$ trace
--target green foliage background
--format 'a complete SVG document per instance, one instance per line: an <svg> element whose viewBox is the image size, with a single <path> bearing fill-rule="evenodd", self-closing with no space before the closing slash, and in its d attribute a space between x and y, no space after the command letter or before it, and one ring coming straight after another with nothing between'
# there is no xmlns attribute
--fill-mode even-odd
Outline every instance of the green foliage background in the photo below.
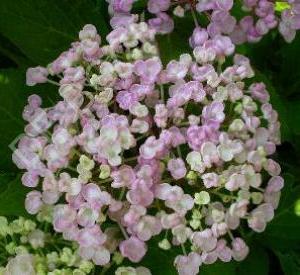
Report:
<svg viewBox="0 0 300 275"><path fill-rule="evenodd" d="M23 204L25 195L28 190L20 184L20 173L11 160L11 147L23 130L24 125L21 114L29 94L36 93L42 96L46 104L50 104L57 99L57 92L55 87L45 84L30 88L25 86L25 76L26 68L30 66L45 65L55 58L58 54L69 47L70 43L76 40L79 31L87 22L96 25L103 39L109 31L109 19L105 0L0 0L0 7L0 157L0 215L13 216L26 215ZM246 275L256 275L277 274L300 275L300 218L294 214L295 201L300 198L300 37L300 33L291 44L286 44L276 31L273 31L259 43L254 45L249 44L238 47L237 51L249 57L256 72L256 80L262 80L266 83L271 94L271 101L279 113L282 126L282 133L283 143L278 149L276 157L282 167L285 180L285 187L283 191L280 206L273 221L269 225L263 234L253 234L247 238L251 248L251 255L242 263L215 264L211 266L201 267L201 275L233 275L237 274ZM159 37L159 45L162 58L165 63L170 59L178 57L180 53L190 51L187 40L193 29L191 18L177 19L174 33L167 36ZM149 253L142 264L151 268L153 274L171 275L176 273L173 267L173 257L172 252L165 252L150 244ZM136 11L142 11L146 1L138 1L135 5Z"/></svg>

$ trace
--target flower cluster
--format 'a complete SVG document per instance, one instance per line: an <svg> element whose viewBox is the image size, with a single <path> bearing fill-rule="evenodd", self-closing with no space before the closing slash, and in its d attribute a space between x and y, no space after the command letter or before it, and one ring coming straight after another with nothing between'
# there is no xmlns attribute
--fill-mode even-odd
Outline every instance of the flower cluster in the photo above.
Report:
<svg viewBox="0 0 300 275"><path fill-rule="evenodd" d="M212 38L218 35L225 35L230 37L235 44L241 44L245 42L257 42L272 29L278 26L279 31L287 42L291 42L295 38L296 30L300 30L300 1L296 0L279 1L263 0L243 0L235 4L233 0L188 0L182 1L160 0L148 0L147 3L147 9L150 14L154 16L149 21L149 25L154 28L161 34L170 33L174 28L174 23L171 13L171 9L175 16L184 17L185 13L192 11L196 24L196 28L193 37L201 40L204 36L208 36ZM106 0L109 2L112 15L112 26L123 25L135 21L137 17L129 13L131 12L135 0ZM209 23L204 28L200 28L195 11L200 15L208 17Z"/></svg>
<svg viewBox="0 0 300 275"><path fill-rule="evenodd" d="M89 274L94 268L92 262L82 260L79 256L77 250L73 247L72 243L65 242L60 236L53 236L51 231L46 230L47 223L39 223L20 217L10 222L4 217L0 217L0 231L1 253L1 260L0 275L17 275L21 274L28 275L47 275L45 274L54 275L60 274L69 275L80 275Z"/></svg>
<svg viewBox="0 0 300 275"><path fill-rule="evenodd" d="M29 69L27 73L27 84L32 85L49 81L58 85L58 91L62 99L54 107L42 108L41 98L35 94L30 97L22 115L28 123L13 155L13 160L20 169L26 170L22 178L23 185L35 189L27 194L25 205L28 212L52 223L55 231L62 233L64 239L75 242L78 246L78 253L84 261L92 261L95 265L106 266L116 257L127 258L134 263L141 262L147 251L147 242L155 236L163 236L158 247L168 250L173 246L181 246L184 254L176 257L174 264L181 275L197 274L201 264L211 264L218 260L227 262L232 259L240 261L246 257L249 250L239 229L248 227L257 232L262 232L273 217L284 181L280 176L280 167L271 157L280 141L280 126L277 113L269 102L269 95L263 83L246 84L244 80L253 77L254 73L246 56L234 55L232 66L224 66L225 57L233 53L234 47L230 40L221 35L217 35L204 44L195 45L193 56L183 53L178 60L173 60L163 67L154 41L156 31L145 23L128 22L129 26L119 25L107 37L108 45L101 46L101 39L92 25L86 25L79 34L79 42L73 43L71 49L63 53L46 68L38 67ZM150 274L146 268L125 268L123 273L122 266L115 274ZM129 9L131 1L114 1L114 9Z"/></svg>

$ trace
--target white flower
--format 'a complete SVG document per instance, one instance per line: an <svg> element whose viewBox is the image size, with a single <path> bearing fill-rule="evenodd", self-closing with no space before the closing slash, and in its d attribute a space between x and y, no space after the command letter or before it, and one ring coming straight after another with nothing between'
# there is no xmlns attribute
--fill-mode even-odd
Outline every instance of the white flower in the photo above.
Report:
<svg viewBox="0 0 300 275"><path fill-rule="evenodd" d="M147 116L149 112L147 107L146 106L139 103L138 103L134 104L134 105L130 107L130 113L131 113L136 116L140 118L142 117L146 117Z"/></svg>
<svg viewBox="0 0 300 275"><path fill-rule="evenodd" d="M189 152L186 158L187 163L190 165L191 169L200 173L203 173L205 169L204 162L203 164L202 158L200 153L196 151Z"/></svg>
<svg viewBox="0 0 300 275"><path fill-rule="evenodd" d="M32 255L28 254L20 254L15 257L9 260L9 261L6 267L5 275L35 275L36 273L34 269L34 259Z"/></svg>

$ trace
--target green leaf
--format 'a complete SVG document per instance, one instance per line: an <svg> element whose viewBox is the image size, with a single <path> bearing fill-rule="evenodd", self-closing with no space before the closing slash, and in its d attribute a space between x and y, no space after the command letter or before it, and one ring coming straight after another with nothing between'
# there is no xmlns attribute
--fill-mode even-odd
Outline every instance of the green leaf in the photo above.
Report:
<svg viewBox="0 0 300 275"><path fill-rule="evenodd" d="M157 37L160 53L161 58L164 64L166 64L173 59L178 59L181 54L186 53L190 53L191 49L189 45L189 38L192 34L194 28L194 24L193 20L191 16L187 16L184 18L174 18L175 27L173 32L171 34L163 35Z"/></svg>
<svg viewBox="0 0 300 275"><path fill-rule="evenodd" d="M1 176L0 179L0 185L7 187L4 191L0 193L0 215L9 216L28 216L28 214L24 208L24 202L26 195L27 192L28 194L28 188L26 188L22 185L21 181L21 177L22 176L18 175L12 180L8 181L8 176Z"/></svg>
<svg viewBox="0 0 300 275"><path fill-rule="evenodd" d="M286 174L284 176L285 182L285 186L283 190L280 202L279 208L275 212L275 217L267 227L266 231L261 235L259 239L270 247L275 250L280 249L285 250L290 249L293 247L298 247L300 244L300 217L296 216L294 210L295 202L300 196L300 185L294 185L294 179L292 175Z"/></svg>
<svg viewBox="0 0 300 275"><path fill-rule="evenodd" d="M295 252L296 251L282 252L277 251L276 254L278 257L279 258L282 269L285 275L299 275L300 273L300 254Z"/></svg>
<svg viewBox="0 0 300 275"><path fill-rule="evenodd" d="M171 250L165 251L161 249L153 242L153 245L150 244L146 255L142 262L139 264L141 265L149 268L151 271L153 275L158 275L162 274L167 275L172 275L177 274L177 272L173 264L175 257L176 254L172 247L172 252Z"/></svg>
<svg viewBox="0 0 300 275"><path fill-rule="evenodd" d="M254 244L250 246L250 253L246 259L237 265L236 274L247 275L265 275L269 274L269 257L266 251L266 250L259 246Z"/></svg>
<svg viewBox="0 0 300 275"><path fill-rule="evenodd" d="M51 102L57 102L58 94L57 89L53 85L47 84L40 85L33 87L29 87L25 86L25 70L10 69L5 70L0 70L0 130L1 128L0 137L0 150L1 154L0 163L0 171L6 171L17 170L11 159L12 151L14 148L24 129L24 122L22 118L22 112L27 102L27 97L34 93L41 95L46 104L53 105Z"/></svg>
<svg viewBox="0 0 300 275"><path fill-rule="evenodd" d="M107 11L100 10L101 5L97 6L95 2L91 0L81 1L83 0L75 0L71 1L65 0L20 0L16 1L6 0L0 0L0 33L6 37L15 45L31 60L35 63L45 65L51 61L63 51L69 48L70 44L77 39L79 30L86 24L90 23L96 25L100 34L104 37L109 30L103 15L107 13Z"/></svg>
<svg viewBox="0 0 300 275"><path fill-rule="evenodd" d="M281 48L280 46L278 58L280 62L280 69L277 75L276 75L279 80L283 88L282 94L286 96L294 96L299 98L300 80L300 53L299 49L300 45L300 37L298 34L292 43L282 43ZM291 101L292 103L292 98Z"/></svg>
<svg viewBox="0 0 300 275"><path fill-rule="evenodd" d="M294 134L299 136L300 134L300 111L299 113L300 107L300 100L291 100L288 105L289 106L288 113L288 118L287 120Z"/></svg>
<svg viewBox="0 0 300 275"><path fill-rule="evenodd" d="M261 72L257 70L255 72L255 81L262 81L266 86L270 94L270 101L274 109L278 112L279 116L279 120L281 124L281 131L282 139L283 141L292 139L291 138L291 130L290 126L288 122L288 117L287 102L282 98L280 94L275 88L267 77Z"/></svg>
<svg viewBox="0 0 300 275"><path fill-rule="evenodd" d="M228 263L224 263L219 261L215 263L210 265L202 265L200 268L200 274L203 275L215 275L219 274L226 275L235 275L236 273L236 263L233 261Z"/></svg>

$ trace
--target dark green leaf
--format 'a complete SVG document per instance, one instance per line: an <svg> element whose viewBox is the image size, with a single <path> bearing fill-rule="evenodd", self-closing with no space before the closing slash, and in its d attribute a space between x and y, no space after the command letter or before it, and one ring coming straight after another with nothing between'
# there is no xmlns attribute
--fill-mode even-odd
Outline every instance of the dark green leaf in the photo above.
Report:
<svg viewBox="0 0 300 275"><path fill-rule="evenodd" d="M226 275L235 275L236 273L236 264L235 262L223 263L219 261L215 263L210 265L202 265L200 268L200 274L203 275L215 275L219 274Z"/></svg>
<svg viewBox="0 0 300 275"><path fill-rule="evenodd" d="M1 128L0 137L0 149L1 153L0 164L0 170L4 171L15 170L16 168L11 160L12 151L21 134L23 133L24 123L22 116L23 109L27 102L27 97L34 93L40 94L45 101L51 104L52 101L56 102L58 97L57 96L58 92L54 86L47 84L39 85L31 88L24 85L25 81L25 70L9 69L6 70L0 70L0 130Z"/></svg>
<svg viewBox="0 0 300 275"><path fill-rule="evenodd" d="M2 176L1 178L0 176L0 185L7 187L4 191L0 193L0 215L11 216L28 216L28 214L24 208L24 203L25 197L28 192L28 188L25 188L21 183L21 176L19 175L9 182L7 177Z"/></svg>
<svg viewBox="0 0 300 275"><path fill-rule="evenodd" d="M256 70L255 73L255 81L261 81L265 83L270 94L270 100L275 110L278 112L279 116L279 120L281 123L281 132L283 141L291 139L291 131L290 126L288 122L288 118L287 103L280 95L280 94L274 87L268 78L261 72Z"/></svg>
<svg viewBox="0 0 300 275"><path fill-rule="evenodd" d="M79 30L86 24L90 23L96 25L101 35L104 36L107 34L108 28L103 16L105 12L100 10L100 6L98 6L91 0L84 1L78 0L71 1L65 0L20 0L16 1L6 0L0 0L0 32L14 44L31 60L35 63L45 65L51 61L59 54L68 48L70 44L77 39Z"/></svg>
<svg viewBox="0 0 300 275"><path fill-rule="evenodd" d="M174 31L170 34L161 36L158 36L158 41L160 53L161 58L164 64L167 64L170 60L174 59L178 59L181 54L186 53L190 53L191 49L188 42L189 38L192 34L194 26L193 20L191 16L187 16L184 18L175 18L175 27Z"/></svg>
<svg viewBox="0 0 300 275"><path fill-rule="evenodd" d="M288 252L276 252L276 254L278 257L280 261L282 269L285 275L299 275L300 273L300 256L299 252L298 254L294 251L290 251Z"/></svg>
<svg viewBox="0 0 300 275"><path fill-rule="evenodd" d="M289 175L285 175L285 185L280 202L279 208L275 212L275 217L268 226L265 232L260 236L262 241L272 248L276 250L277 249L289 249L292 247L298 247L300 244L300 217L296 216L294 212L295 201L300 198L300 186L295 186L293 176Z"/></svg>
<svg viewBox="0 0 300 275"><path fill-rule="evenodd" d="M253 244L253 245L250 246L250 253L246 259L237 265L236 274L241 275L268 275L269 273L269 258L267 253L266 250L261 247Z"/></svg>

